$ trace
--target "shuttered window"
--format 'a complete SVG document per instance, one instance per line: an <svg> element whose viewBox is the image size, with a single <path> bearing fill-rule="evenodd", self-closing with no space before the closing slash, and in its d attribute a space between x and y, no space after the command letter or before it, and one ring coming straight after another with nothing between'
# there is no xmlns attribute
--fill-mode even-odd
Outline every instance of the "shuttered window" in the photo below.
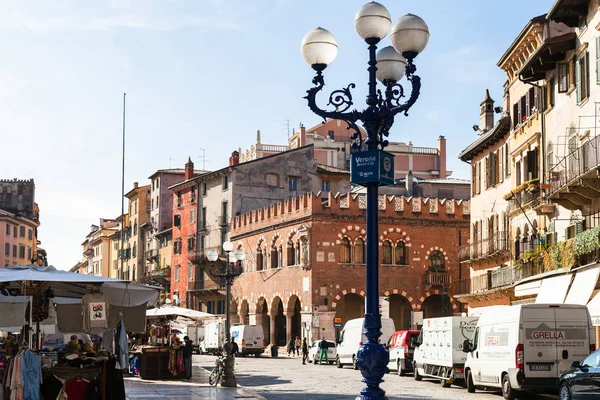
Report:
<svg viewBox="0 0 600 400"><path fill-rule="evenodd" d="M577 57L575 60L575 81L576 89L577 103L580 103L582 100L582 95L581 74L581 62L580 58Z"/></svg>
<svg viewBox="0 0 600 400"><path fill-rule="evenodd" d="M596 83L600 85L600 37L596 37L595 44L596 42L596 48L595 46L596 54Z"/></svg>
<svg viewBox="0 0 600 400"><path fill-rule="evenodd" d="M568 64L566 63L560 63L562 64L558 64L558 89L559 93L563 93L568 91L569 85L569 72Z"/></svg>

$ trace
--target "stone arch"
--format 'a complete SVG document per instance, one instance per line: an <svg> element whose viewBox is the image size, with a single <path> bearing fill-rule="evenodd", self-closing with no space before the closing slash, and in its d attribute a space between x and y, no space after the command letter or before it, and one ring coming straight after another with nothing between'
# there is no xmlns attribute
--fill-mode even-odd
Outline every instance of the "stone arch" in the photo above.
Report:
<svg viewBox="0 0 600 400"><path fill-rule="evenodd" d="M238 312L239 320L242 325L249 325L249 304L247 299L243 299L240 304L240 306Z"/></svg>
<svg viewBox="0 0 600 400"><path fill-rule="evenodd" d="M286 310L287 324L287 335L286 339L300 337L302 336L302 329L301 302L300 298L296 294L292 294L289 298L287 304Z"/></svg>
<svg viewBox="0 0 600 400"><path fill-rule="evenodd" d="M342 325L352 319L364 317L365 309L365 303L364 292L348 291L344 290L341 295L336 296L336 302L332 303L332 307L335 309L335 318L341 318Z"/></svg>
<svg viewBox="0 0 600 400"><path fill-rule="evenodd" d="M263 327L263 330L265 339L265 343L271 343L271 335L270 326L271 324L269 310L266 298L262 296L257 300L256 307L256 324Z"/></svg>
<svg viewBox="0 0 600 400"><path fill-rule="evenodd" d="M239 310L238 306L238 302L235 298L231 298L230 309L230 318L231 324L239 323L239 319L238 310Z"/></svg>
<svg viewBox="0 0 600 400"><path fill-rule="evenodd" d="M399 293L387 294L389 307L389 316L394 322L396 330L407 330L412 329L411 319L413 308L413 306L406 295L405 291L404 294Z"/></svg>
<svg viewBox="0 0 600 400"><path fill-rule="evenodd" d="M284 312L284 308L282 299L277 295L271 300L271 319L274 321L271 325L271 343L280 346L285 346L289 337L286 341L286 317Z"/></svg>
<svg viewBox="0 0 600 400"><path fill-rule="evenodd" d="M390 238L394 243L394 240L389 236L391 235L392 236L401 235L401 238L397 240L403 240L407 247L411 247L411 240L409 235L403 230L399 228L390 228L383 231L379 238L380 242L384 240L384 238Z"/></svg>
<svg viewBox="0 0 600 400"><path fill-rule="evenodd" d="M423 318L431 318L445 316L451 316L458 308L458 307L453 298L446 293L441 292L437 290L430 292L425 293L425 296L420 298L416 308L423 312ZM442 303L446 301L446 305Z"/></svg>

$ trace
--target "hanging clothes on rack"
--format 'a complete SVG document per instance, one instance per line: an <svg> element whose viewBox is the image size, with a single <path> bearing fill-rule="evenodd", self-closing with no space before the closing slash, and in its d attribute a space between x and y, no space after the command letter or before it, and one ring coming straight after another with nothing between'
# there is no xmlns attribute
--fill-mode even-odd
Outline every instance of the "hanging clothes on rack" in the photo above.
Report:
<svg viewBox="0 0 600 400"><path fill-rule="evenodd" d="M67 395L69 400L85 400L85 396L87 388L89 382L86 380L79 377L66 383L65 391Z"/></svg>
<svg viewBox="0 0 600 400"><path fill-rule="evenodd" d="M40 388L42 383L41 362L40 356L27 349L20 352L14 357L10 359L6 378L4 382L4 398L12 400L40 400Z"/></svg>
<svg viewBox="0 0 600 400"><path fill-rule="evenodd" d="M83 330L87 333L100 334L104 333L108 328L109 302L109 297L105 295L98 290L97 290L82 297Z"/></svg>
<svg viewBox="0 0 600 400"><path fill-rule="evenodd" d="M121 320L117 328L116 339L116 352L118 364L118 369L125 370L129 369L128 341L129 340L126 331L125 326L123 321Z"/></svg>

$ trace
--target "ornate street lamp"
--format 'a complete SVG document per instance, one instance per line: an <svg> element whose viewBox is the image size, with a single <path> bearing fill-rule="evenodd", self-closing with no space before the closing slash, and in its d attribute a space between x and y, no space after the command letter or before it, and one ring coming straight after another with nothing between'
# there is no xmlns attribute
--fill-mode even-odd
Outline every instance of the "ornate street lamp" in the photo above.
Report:
<svg viewBox="0 0 600 400"><path fill-rule="evenodd" d="M212 264L209 268L209 273L213 276L221 279L226 285L226 320L225 324L226 338L226 342L223 347L225 355L223 378L221 382L221 386L228 387L237 387L236 380L233 372L234 360L231 354L232 345L230 339L230 308L231 286L234 279L243 273L243 268L240 263L245 259L246 255L244 251L240 249L233 251L233 245L229 240L223 243L222 247L226 254L226 259L217 263L218 253L214 250L210 250L207 254L207 258Z"/></svg>
<svg viewBox="0 0 600 400"><path fill-rule="evenodd" d="M304 59L317 73L312 81L315 86L307 91L306 99L311 110L324 119L331 118L345 121L352 132L353 148L359 150L351 155L351 183L367 186L366 234L366 308L364 328L368 341L359 349L356 362L361 371L366 386L357 398L361 400L386 400L385 391L379 387L389 359L389 353L378 340L381 335L381 316L379 312L378 207L378 185L394 183L393 155L383 151L389 143L386 139L393 124L395 115L402 112L406 115L419 96L421 81L415 74L416 68L412 61L426 46L429 39L428 27L420 17L410 14L401 17L391 26L391 16L384 6L376 2L371 2L364 5L355 17L355 29L368 45L369 55L369 89L366 101L368 107L361 112L351 108L354 104L350 89L356 87L353 83L345 88L331 92L327 106L335 107L334 111L322 110L316 103L316 96L324 87L323 70L336 59L338 48L334 35L322 28L317 28L306 35L301 43L301 52ZM398 82L404 75L411 84L412 89L409 97L402 104L401 99L405 97L404 90ZM377 45L389 32L393 46L386 47L377 52ZM367 134L365 139L357 125L360 120ZM385 88L384 92L377 89L377 80L381 81Z"/></svg>

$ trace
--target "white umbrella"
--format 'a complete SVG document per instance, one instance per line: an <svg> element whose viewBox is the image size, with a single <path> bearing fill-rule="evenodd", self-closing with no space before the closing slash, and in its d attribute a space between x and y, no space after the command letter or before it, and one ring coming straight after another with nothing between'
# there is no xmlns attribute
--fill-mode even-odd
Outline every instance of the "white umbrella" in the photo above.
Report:
<svg viewBox="0 0 600 400"><path fill-rule="evenodd" d="M199 321L208 319L217 318L216 315L204 312L189 309L180 307L169 306L165 306L165 307L150 309L146 311L146 318L159 317L163 317L172 316L174 320L175 318L180 317L192 320Z"/></svg>

